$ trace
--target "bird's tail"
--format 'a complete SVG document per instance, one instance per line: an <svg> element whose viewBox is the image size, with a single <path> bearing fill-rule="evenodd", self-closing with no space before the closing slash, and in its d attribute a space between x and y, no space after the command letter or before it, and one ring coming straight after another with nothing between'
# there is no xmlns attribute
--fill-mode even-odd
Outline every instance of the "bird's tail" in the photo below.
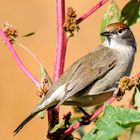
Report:
<svg viewBox="0 0 140 140"><path fill-rule="evenodd" d="M34 112L32 113L22 121L18 127L14 130L14 136L25 126L28 122L38 114L38 110L37 112Z"/></svg>

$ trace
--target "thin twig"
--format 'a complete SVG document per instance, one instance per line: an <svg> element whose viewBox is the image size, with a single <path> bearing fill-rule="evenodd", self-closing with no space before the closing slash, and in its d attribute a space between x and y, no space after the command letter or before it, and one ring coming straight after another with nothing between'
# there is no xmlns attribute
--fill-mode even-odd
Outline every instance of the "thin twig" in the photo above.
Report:
<svg viewBox="0 0 140 140"><path fill-rule="evenodd" d="M87 18L91 15L101 7L108 1L110 0L100 0L97 4L85 13L77 20L77 23L79 23L86 19Z"/></svg>
<svg viewBox="0 0 140 140"><path fill-rule="evenodd" d="M9 41L9 40L1 28L0 30L0 36L6 44L6 45L8 48L14 59L20 68L29 79L34 83L37 88L41 87L40 86L40 82L32 75L33 74L29 72L29 71L22 62L18 55L17 54L14 48L10 42Z"/></svg>
<svg viewBox="0 0 140 140"><path fill-rule="evenodd" d="M16 42L15 43L15 44L24 49L36 62L40 67L43 67L43 65L42 65L40 60L37 58L33 52L32 53L30 49L29 49L24 45L20 43Z"/></svg>

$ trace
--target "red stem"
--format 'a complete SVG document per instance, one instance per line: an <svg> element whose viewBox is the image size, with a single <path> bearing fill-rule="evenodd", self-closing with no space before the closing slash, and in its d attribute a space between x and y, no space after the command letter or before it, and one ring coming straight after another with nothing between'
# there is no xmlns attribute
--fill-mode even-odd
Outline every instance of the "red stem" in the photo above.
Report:
<svg viewBox="0 0 140 140"><path fill-rule="evenodd" d="M71 134L75 129L79 128L82 124L80 122L76 122L76 123L71 125L64 133L65 136ZM101 107L96 110L94 114L92 114L90 118L87 120L91 121L95 119L102 113L104 109L104 105L101 106ZM110 104L115 100L116 100L117 97L113 96L111 97L107 100L108 105L109 104Z"/></svg>
<svg viewBox="0 0 140 140"><path fill-rule="evenodd" d="M63 73L64 69L65 58L67 42L67 38L65 33L63 29L63 27L65 20L65 0L56 0L56 7L57 25L57 40L56 57L55 66L54 70L54 74L53 79L55 83L59 78L62 73ZM48 111L48 115L49 129L53 128L56 123L58 123L59 119L58 117L59 115L59 109L53 110L55 109ZM109 0L101 0L100 2L83 15L76 21L79 23L85 19L93 13L98 9ZM65 134L70 134L74 129L78 128L81 124L79 122L77 123L69 128L70 129L66 130Z"/></svg>
<svg viewBox="0 0 140 140"><path fill-rule="evenodd" d="M56 14L57 18L56 16L57 22L57 41L56 56L55 66L54 70L54 74L53 78L54 82L57 81L61 74L63 73L64 69L65 58L66 50L67 42L66 35L64 31L63 27L65 20L65 0L56 0Z"/></svg>
<svg viewBox="0 0 140 140"><path fill-rule="evenodd" d="M6 44L6 45L10 51L10 52L12 55L14 59L20 68L24 73L35 85L35 86L39 88L40 86L40 82L32 75L33 74L29 72L29 71L22 62L18 55L17 54L14 48L10 42L9 41L9 40L1 28L0 31L0 35L3 40Z"/></svg>
<svg viewBox="0 0 140 140"><path fill-rule="evenodd" d="M63 73L64 69L65 58L67 42L66 34L65 33L63 27L65 20L65 0L56 0L56 15L57 23L56 21L57 27L57 42L56 47L57 45L56 50L56 57L54 71L53 81L56 82L59 78L62 73ZM49 129L53 128L59 121L59 108L55 109L53 109L49 111L48 110L48 115Z"/></svg>
<svg viewBox="0 0 140 140"><path fill-rule="evenodd" d="M91 15L103 5L109 0L100 0L97 4L85 13L77 20L77 23L80 23L81 22Z"/></svg>

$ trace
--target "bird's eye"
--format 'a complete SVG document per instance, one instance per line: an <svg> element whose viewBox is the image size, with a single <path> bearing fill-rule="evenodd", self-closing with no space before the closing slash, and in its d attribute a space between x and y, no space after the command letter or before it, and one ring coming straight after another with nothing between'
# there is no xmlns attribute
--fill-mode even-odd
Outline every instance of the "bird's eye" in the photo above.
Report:
<svg viewBox="0 0 140 140"><path fill-rule="evenodd" d="M122 34L123 33L123 29L121 29L117 31L119 32L117 33Z"/></svg>

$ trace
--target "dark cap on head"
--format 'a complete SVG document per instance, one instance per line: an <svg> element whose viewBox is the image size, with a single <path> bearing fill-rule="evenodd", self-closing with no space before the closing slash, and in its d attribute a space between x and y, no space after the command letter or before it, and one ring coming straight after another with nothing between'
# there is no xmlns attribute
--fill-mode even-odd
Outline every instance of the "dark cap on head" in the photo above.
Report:
<svg viewBox="0 0 140 140"><path fill-rule="evenodd" d="M121 22L118 22L110 24L106 27L106 29L107 32L113 32L111 31L116 30L117 32L117 30L129 28L128 25L125 24Z"/></svg>

